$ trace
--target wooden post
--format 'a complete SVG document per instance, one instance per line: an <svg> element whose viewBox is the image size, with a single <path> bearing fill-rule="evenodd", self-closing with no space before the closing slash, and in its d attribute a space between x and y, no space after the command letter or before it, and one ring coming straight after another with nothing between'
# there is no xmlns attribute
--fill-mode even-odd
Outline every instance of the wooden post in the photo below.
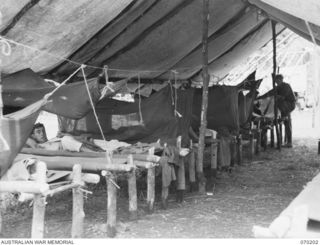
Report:
<svg viewBox="0 0 320 245"><path fill-rule="evenodd" d="M261 134L262 138L261 142L262 141L263 150L266 151L268 142L268 129L262 129Z"/></svg>
<svg viewBox="0 0 320 245"><path fill-rule="evenodd" d="M81 189L81 186L72 189L73 195L73 208L72 229L72 238L81 238L83 233L83 226L85 214L84 212L84 208L83 193ZM75 184L81 184L82 180L81 172L82 170L80 163L73 166L73 181L71 181Z"/></svg>
<svg viewBox="0 0 320 245"><path fill-rule="evenodd" d="M155 193L155 167L152 167L148 169L147 178L147 199L148 209L149 213L152 213L154 209ZM153 147L148 151L149 155L154 155L154 147Z"/></svg>
<svg viewBox="0 0 320 245"><path fill-rule="evenodd" d="M230 146L231 156L231 162L230 166L233 167L234 167L237 160L237 148L236 137L234 136L233 135Z"/></svg>
<svg viewBox="0 0 320 245"><path fill-rule="evenodd" d="M283 141L283 124L281 120L278 122L279 126L279 137L280 145L282 145Z"/></svg>
<svg viewBox="0 0 320 245"><path fill-rule="evenodd" d="M32 227L31 238L43 238L44 234L44 223L45 215L46 197L41 194L35 194L34 199L33 210ZM46 182L46 174L47 168L45 163L41 161L40 161L36 163L36 181L41 184L45 184Z"/></svg>
<svg viewBox="0 0 320 245"><path fill-rule="evenodd" d="M206 181L203 171L203 161L204 155L205 139L205 135L207 124L207 118L208 96L209 75L208 72L208 33L209 11L209 0L203 0L203 26L202 47L203 65L202 69L203 87L202 97L201 118L201 122L199 139L198 158L197 164L199 165L197 174L199 183L199 193L205 193L205 189Z"/></svg>
<svg viewBox="0 0 320 245"><path fill-rule="evenodd" d="M272 128L270 130L270 147L273 148L274 148L274 127L272 124Z"/></svg>
<svg viewBox="0 0 320 245"><path fill-rule="evenodd" d="M135 169L132 170L132 171L128 173L128 187L129 205L129 210L130 220L136 220L138 216L137 207L137 193L136 174ZM134 164L132 155L129 155L128 158L127 164L133 165Z"/></svg>
<svg viewBox="0 0 320 245"><path fill-rule="evenodd" d="M249 132L249 159L252 160L255 152L254 137L254 135L251 129Z"/></svg>
<svg viewBox="0 0 320 245"><path fill-rule="evenodd" d="M102 175L106 176L107 190L108 199L107 212L107 236L110 237L115 237L116 233L116 228L117 208L117 189L115 185L115 178L111 172L103 171L102 170L103 174Z"/></svg>
<svg viewBox="0 0 320 245"><path fill-rule="evenodd" d="M190 142L190 152L188 160L189 174L190 188L190 192L193 192L195 188L195 181L196 183L195 174L195 154L193 146L193 143L191 139Z"/></svg>
<svg viewBox="0 0 320 245"><path fill-rule="evenodd" d="M168 204L168 202L169 188L170 187L165 185L166 181L165 180L166 178L165 173L162 169L162 189L161 196L162 208L165 209L167 208ZM167 146L165 143L164 146L164 150L165 150Z"/></svg>
<svg viewBox="0 0 320 245"><path fill-rule="evenodd" d="M212 135L211 150L211 176L214 178L216 178L217 174L217 153L218 143L216 139L215 135L212 131Z"/></svg>
<svg viewBox="0 0 320 245"><path fill-rule="evenodd" d="M277 141L277 147L280 151L281 149L280 134L278 126L278 113L277 98L277 94L275 81L275 77L277 70L277 64L276 60L277 56L276 49L276 29L275 31L276 22L272 20L271 22L272 26L273 53L273 75L272 73L273 88L275 92L274 95L274 108L275 122Z"/></svg>
<svg viewBox="0 0 320 245"><path fill-rule="evenodd" d="M259 154L261 150L261 140L262 136L261 134L261 130L259 127L256 131L257 136L256 139L256 148L255 150L256 154Z"/></svg>
<svg viewBox="0 0 320 245"><path fill-rule="evenodd" d="M185 166L184 159L183 157L179 155L179 164L177 180L177 200L178 202L182 202L184 197L185 183ZM180 154L181 148L181 137L180 135L177 139L177 145L178 151Z"/></svg>
<svg viewBox="0 0 320 245"><path fill-rule="evenodd" d="M243 157L242 153L243 155L242 150L242 137L243 136L239 135L237 137L237 162L239 166L240 164L241 166Z"/></svg>

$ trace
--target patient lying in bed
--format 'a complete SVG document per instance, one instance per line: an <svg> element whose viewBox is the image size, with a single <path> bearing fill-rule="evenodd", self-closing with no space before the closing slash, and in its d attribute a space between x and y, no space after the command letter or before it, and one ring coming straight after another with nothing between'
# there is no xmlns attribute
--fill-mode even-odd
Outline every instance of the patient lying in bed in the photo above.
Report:
<svg viewBox="0 0 320 245"><path fill-rule="evenodd" d="M26 143L26 147L33 148L39 148L47 150L57 151L60 150L64 150L74 152L100 152L105 151L101 147L87 140L82 137L77 138L73 136L69 135L65 135L61 137L57 137L50 140L47 139L46 131L44 125L41 123L36 123L29 138L28 138Z"/></svg>

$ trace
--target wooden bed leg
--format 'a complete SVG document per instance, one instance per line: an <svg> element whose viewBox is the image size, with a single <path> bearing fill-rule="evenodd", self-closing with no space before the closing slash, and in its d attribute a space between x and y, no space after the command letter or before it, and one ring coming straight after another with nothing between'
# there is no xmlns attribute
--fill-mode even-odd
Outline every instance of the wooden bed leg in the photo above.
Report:
<svg viewBox="0 0 320 245"><path fill-rule="evenodd" d="M262 132L262 142L263 150L266 151L268 143L268 129L263 129Z"/></svg>
<svg viewBox="0 0 320 245"><path fill-rule="evenodd" d="M184 192L186 188L185 181L185 164L184 159L183 157L179 157L179 162L178 177L177 194L177 200L178 202L182 202L184 198Z"/></svg>
<svg viewBox="0 0 320 245"><path fill-rule="evenodd" d="M135 220L138 218L137 205L137 193L136 174L135 169L131 171L133 172L128 173L128 188L129 204L129 208L130 220ZM129 164L133 165L133 159L132 155L129 155L127 164Z"/></svg>
<svg viewBox="0 0 320 245"><path fill-rule="evenodd" d="M230 166L233 167L234 167L237 160L237 155L236 138L234 137L233 136L231 142L230 146L231 158L231 162Z"/></svg>
<svg viewBox="0 0 320 245"><path fill-rule="evenodd" d="M161 205L163 209L167 209L168 205L169 186L166 185L166 178L165 173L162 169L161 174L162 172L162 182L161 199ZM164 148L166 148L167 147L165 143Z"/></svg>
<svg viewBox="0 0 320 245"><path fill-rule="evenodd" d="M152 213L154 211L155 193L155 167L153 167L148 169L147 178L147 201L148 209L149 213ZM148 154L150 155L154 155L154 151L155 149L153 146L152 148L148 150Z"/></svg>
<svg viewBox="0 0 320 245"><path fill-rule="evenodd" d="M211 143L211 167L212 177L215 178L216 178L217 172L217 151L218 143L216 142L215 141L214 137L213 140L214 142Z"/></svg>
<svg viewBox="0 0 320 245"><path fill-rule="evenodd" d="M33 211L32 225L31 238L43 238L44 234L44 223L45 215L46 197L41 194L35 194L34 198ZM36 163L37 179L36 179L38 183L46 183L46 174L47 168L45 163L41 161L40 161Z"/></svg>
<svg viewBox="0 0 320 245"><path fill-rule="evenodd" d="M196 184L195 173L195 153L193 147L193 143L191 139L190 141L190 152L188 160L189 179L190 183L190 192L193 192L195 189Z"/></svg>
<svg viewBox="0 0 320 245"><path fill-rule="evenodd" d="M184 157L179 156L179 164L177 182L177 200L178 202L182 202L184 197L184 192L186 188L185 181L185 166ZM180 135L177 139L177 145L178 151L180 154L181 146L181 141L182 139Z"/></svg>
<svg viewBox="0 0 320 245"><path fill-rule="evenodd" d="M252 160L254 155L255 150L254 141L254 135L252 131L250 129L249 134L249 159Z"/></svg>
<svg viewBox="0 0 320 245"><path fill-rule="evenodd" d="M152 213L154 209L155 193L155 167L153 167L148 169L147 184L148 188L147 193L147 198L148 210L151 214Z"/></svg>
<svg viewBox="0 0 320 245"><path fill-rule="evenodd" d="M279 139L278 140L280 141L280 145L284 144L283 143L283 124L281 120L280 119L278 123L279 127Z"/></svg>
<svg viewBox="0 0 320 245"><path fill-rule="evenodd" d="M256 154L259 154L261 150L261 131L259 128L257 131L257 137L256 146L255 150Z"/></svg>
<svg viewBox="0 0 320 245"><path fill-rule="evenodd" d="M106 177L107 187L108 198L107 213L107 236L113 238L111 237L115 237L116 233L116 229L117 205L117 190L115 184L115 179L113 175L112 174L108 174Z"/></svg>
<svg viewBox="0 0 320 245"><path fill-rule="evenodd" d="M275 139L274 134L274 126L272 126L272 128L270 130L270 139L271 143L270 141L270 147L273 148L274 148L274 137Z"/></svg>
<svg viewBox="0 0 320 245"><path fill-rule="evenodd" d="M73 208L72 229L72 238L81 238L83 233L83 223L85 215L83 207L83 192L81 191L81 187L79 186L80 187L73 188L72 193L73 191ZM73 168L73 183L80 183L82 182L81 173L81 166L80 164L76 164Z"/></svg>
<svg viewBox="0 0 320 245"><path fill-rule="evenodd" d="M195 163L196 167L196 172L198 183L198 191L201 195L202 194L206 193L206 179L204 175L203 168L202 164L201 167L198 160L198 155L197 157L198 151L196 154L196 157L197 155Z"/></svg>
<svg viewBox="0 0 320 245"><path fill-rule="evenodd" d="M242 137L243 136L239 135L237 137L237 164L240 165L242 164L242 158L243 160L242 151Z"/></svg>
<svg viewBox="0 0 320 245"><path fill-rule="evenodd" d="M163 209L167 209L168 205L168 199L169 191L169 187L166 187L162 186L161 201L162 207Z"/></svg>

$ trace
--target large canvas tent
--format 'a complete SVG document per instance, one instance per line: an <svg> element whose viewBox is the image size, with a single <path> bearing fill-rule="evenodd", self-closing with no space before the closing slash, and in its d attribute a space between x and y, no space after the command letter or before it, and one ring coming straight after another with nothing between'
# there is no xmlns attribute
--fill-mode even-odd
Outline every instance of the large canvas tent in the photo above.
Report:
<svg viewBox="0 0 320 245"><path fill-rule="evenodd" d="M94 76L101 73L101 69L93 68L108 65L110 78L118 78L131 76L139 74L141 78L156 78L167 79L172 77L172 70L177 71L177 77L182 79L191 78L200 81L201 60L202 1L196 0L126 0L62 1L29 0L20 1L2 0L0 9L4 19L0 27L1 36L16 42L12 45L13 51L11 55L2 59L2 72L9 74L28 68L48 77L53 77L60 81L62 77L67 76L81 64L92 66L86 68L87 75ZM271 38L270 18L282 24L277 26L277 34L285 27L310 40L312 39L305 22L308 21L316 42L320 39L319 18L314 12L319 8L320 3L314 0L302 1L291 1L286 4L270 0L251 0L247 1L231 0L211 0L209 11L210 16L209 25L209 72L219 77L223 77L245 57L268 42Z"/></svg>
<svg viewBox="0 0 320 245"><path fill-rule="evenodd" d="M59 83L85 63L85 72L78 72L76 80L83 80L83 74L90 78L96 77L106 70L109 79L116 81L123 78L147 79L150 83L157 80L188 79L202 83L201 71L202 67L202 16L203 4L200 0L92 0L67 1L25 0L18 1L2 0L0 10L3 20L0 25L0 33L1 39L10 43L12 51L10 56L1 56L1 72L8 76L29 68L45 78L52 78ZM208 51L209 73L219 78L224 77L234 67L253 52L267 43L272 37L270 19L278 22L276 33L278 34L287 27L302 37L319 42L320 38L319 18L312 10L320 8L320 3L314 0L289 2L290 8L271 0L212 0L209 5L208 42Z"/></svg>

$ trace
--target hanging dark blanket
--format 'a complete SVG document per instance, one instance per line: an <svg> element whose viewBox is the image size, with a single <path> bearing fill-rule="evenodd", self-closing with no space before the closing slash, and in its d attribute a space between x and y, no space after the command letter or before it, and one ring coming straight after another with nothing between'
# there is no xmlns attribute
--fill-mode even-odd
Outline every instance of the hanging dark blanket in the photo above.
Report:
<svg viewBox="0 0 320 245"><path fill-rule="evenodd" d="M141 99L140 107L141 109L142 118L140 117L139 108L139 100L137 97L134 103L132 103L106 98L97 103L96 108L97 114L104 134L107 139L115 139L132 143L138 142L138 141L147 143L154 142L160 139L162 144L165 142L175 144L175 140L179 133L179 124L178 117L174 115L173 95L169 86L168 86L153 94L148 98ZM79 120L72 120L61 117L59 119L60 132L66 132L77 135L78 134L89 133L95 138L102 138L95 118L91 111L87 116ZM183 115L185 114L182 109L179 113Z"/></svg>
<svg viewBox="0 0 320 245"><path fill-rule="evenodd" d="M251 91L245 95L241 92L239 92L239 98L238 96L239 104L239 119L240 127L246 127L246 126L250 121L252 117L252 115L254 104L254 100L256 99L257 95L257 91L255 90L253 91Z"/></svg>
<svg viewBox="0 0 320 245"><path fill-rule="evenodd" d="M46 94L52 91L56 87L46 82L38 75L29 69L26 69L13 74L4 78L3 81L3 94L2 94L5 108L5 112L11 108L22 108L42 99ZM61 87L50 97L49 102L41 109L59 115L74 119L79 119L86 115L91 109L88 93L84 82L78 82L76 83L68 84ZM89 90L94 103L96 103L100 96L100 91L98 85L97 79L92 79L88 81Z"/></svg>
<svg viewBox="0 0 320 245"><path fill-rule="evenodd" d="M235 133L239 132L239 123L238 100L238 88L234 86L214 86L209 88L208 95L208 100L207 123L207 128L217 130L222 127L227 127L231 131ZM202 89L195 89L194 97L193 102L193 108L192 127L196 132L199 130L201 117L202 95Z"/></svg>
<svg viewBox="0 0 320 245"><path fill-rule="evenodd" d="M0 177L2 177L10 167L12 164L14 159L25 143L31 132L34 124L38 116L44 101L41 100L17 112L5 116L1 119L0 127L1 131L0 152Z"/></svg>

